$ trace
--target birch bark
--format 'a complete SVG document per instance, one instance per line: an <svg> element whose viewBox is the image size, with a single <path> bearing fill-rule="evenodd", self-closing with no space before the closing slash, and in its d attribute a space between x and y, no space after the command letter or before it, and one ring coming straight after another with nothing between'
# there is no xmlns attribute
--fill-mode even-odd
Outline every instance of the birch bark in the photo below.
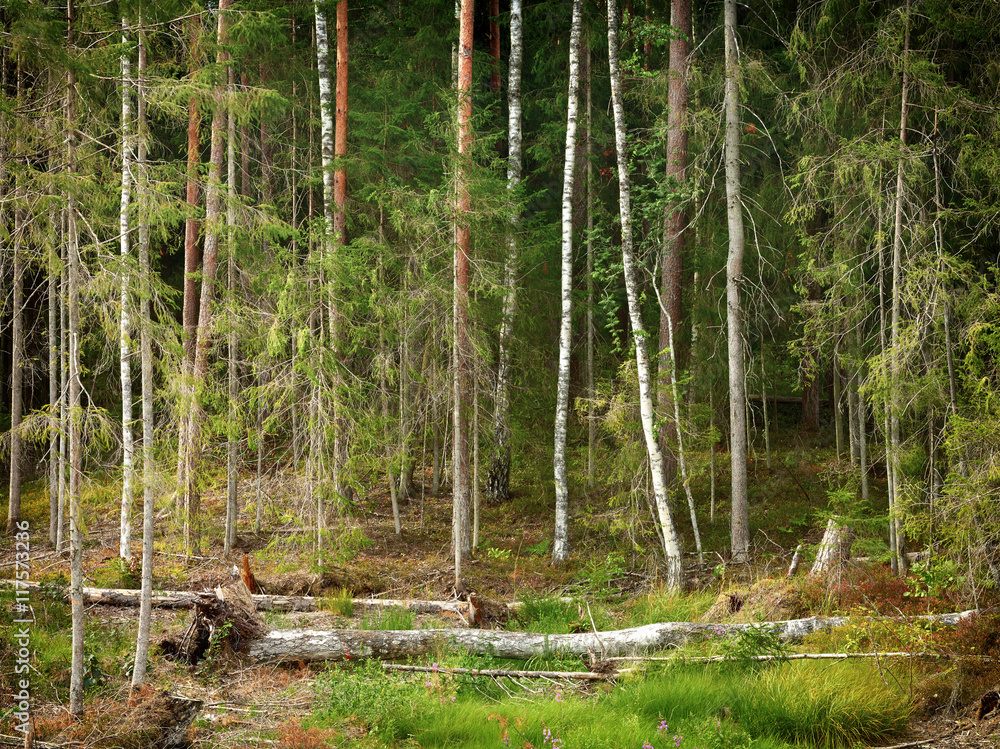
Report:
<svg viewBox="0 0 1000 749"><path fill-rule="evenodd" d="M616 0L608 0L608 30L609 62L618 172L623 264L630 320L636 353L636 362L638 375L641 419L650 465L650 471L663 539L665 558L665 582L668 589L682 590L684 582L683 562L680 544L668 502L662 454L654 423L653 394L646 332L643 325L639 302L639 295L633 248L628 151L625 128L624 109L618 51L618 14Z"/></svg>
<svg viewBox="0 0 1000 749"><path fill-rule="evenodd" d="M582 21L582 0L574 0L569 51L569 89L562 199L561 282L561 314L554 459L555 487L555 526L553 550L553 564L562 564L569 557L569 497L566 458L566 450L572 334L572 200L575 174L579 77L579 44Z"/></svg>

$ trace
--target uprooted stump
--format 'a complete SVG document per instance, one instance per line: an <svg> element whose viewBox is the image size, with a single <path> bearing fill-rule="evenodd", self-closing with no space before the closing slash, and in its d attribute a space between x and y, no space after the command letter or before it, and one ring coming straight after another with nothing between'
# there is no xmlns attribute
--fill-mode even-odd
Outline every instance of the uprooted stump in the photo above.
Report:
<svg viewBox="0 0 1000 749"><path fill-rule="evenodd" d="M177 660L182 660L194 665L206 657L210 650L220 655L246 651L250 641L264 634L266 630L256 611L256 607L250 592L243 580L238 580L225 586L218 588L211 594L201 594L194 602L194 615L191 623L182 635L165 637L159 644L160 652Z"/></svg>

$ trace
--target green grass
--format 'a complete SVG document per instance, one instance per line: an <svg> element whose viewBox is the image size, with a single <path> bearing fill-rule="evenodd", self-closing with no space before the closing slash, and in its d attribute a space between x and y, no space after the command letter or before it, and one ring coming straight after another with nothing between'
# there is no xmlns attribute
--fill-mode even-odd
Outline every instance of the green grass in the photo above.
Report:
<svg viewBox="0 0 1000 749"><path fill-rule="evenodd" d="M378 607L363 615L360 630L382 630L386 631L399 630L413 630L415 626L415 613L406 609L395 607Z"/></svg>
<svg viewBox="0 0 1000 749"><path fill-rule="evenodd" d="M716 594L712 591L693 593L685 595L678 595L660 587L649 592L633 600L629 605L622 626L626 627L665 622L689 622L698 620L712 605L716 599Z"/></svg>
<svg viewBox="0 0 1000 749"><path fill-rule="evenodd" d="M783 749L788 746L843 747L884 742L904 731L910 711L905 696L882 682L874 665L866 663L833 664L791 663L753 675L718 666L674 668L623 679L618 685L583 689L556 685L540 696L525 691L509 697L487 699L460 679L437 673L409 675L384 673L378 663L367 663L350 670L332 669L319 678L317 720L328 725L350 723L367 730L377 746L393 746L406 739L422 747L589 747L595 749L739 749Z"/></svg>

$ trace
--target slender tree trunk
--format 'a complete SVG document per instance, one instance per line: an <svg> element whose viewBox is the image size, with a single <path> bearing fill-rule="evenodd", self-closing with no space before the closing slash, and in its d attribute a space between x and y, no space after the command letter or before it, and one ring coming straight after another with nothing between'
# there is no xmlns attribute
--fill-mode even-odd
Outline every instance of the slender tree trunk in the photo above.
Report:
<svg viewBox="0 0 1000 749"><path fill-rule="evenodd" d="M187 504L191 491L189 484L194 481L190 464L191 440L189 434L193 417L195 395L192 384L197 326L198 302L197 269L201 259L198 245L199 223L194 216L199 204L199 190L198 169L200 162L200 116L196 97L190 96L187 138L187 172L186 201L191 215L185 222L183 300L182 304L183 354L180 393L181 406L178 428L178 471L177 492L182 499L183 533L186 540L190 535L189 521L190 509ZM200 15L191 15L190 20L190 76L194 77L200 63Z"/></svg>
<svg viewBox="0 0 1000 749"><path fill-rule="evenodd" d="M134 147L132 140L131 106L132 88L129 53L126 48L121 57L121 121L122 177L119 224L122 267L120 294L120 375L122 406L122 436L123 458L119 549L119 557L127 562L132 562L131 540L132 534L131 518L135 478L132 415L131 334L131 302L129 293L130 279L128 268L131 254L130 211L132 184L132 155ZM122 18L122 44L127 45L128 22Z"/></svg>
<svg viewBox="0 0 1000 749"><path fill-rule="evenodd" d="M587 261L587 366L588 424L588 454L587 484L590 489L595 486L596 466L596 444L597 422L595 377L595 332L594 319L595 297L594 270L594 185L593 170L594 148L591 51L589 40L585 48L586 84L586 117L587 129L586 152L586 199L587 221L586 253Z"/></svg>
<svg viewBox="0 0 1000 749"><path fill-rule="evenodd" d="M739 65L736 38L737 10L735 0L725 0L725 45L726 67L725 100L726 125L725 150L727 206L729 233L729 253L727 263L727 298L731 463L731 536L732 558L735 563L746 563L749 558L749 516L747 492L747 464L743 337L740 292L743 274L744 234L741 196L739 110L740 104L738 82Z"/></svg>
<svg viewBox="0 0 1000 749"><path fill-rule="evenodd" d="M24 259L22 250L25 212L22 204L27 198L23 177L17 177L14 193L13 226L13 300L12 319L10 464L7 527L8 536L14 534L21 519L21 486L22 438L20 432L23 408L24 332ZM20 53L17 54L17 105L24 104L24 68ZM20 146L22 138L17 137Z"/></svg>
<svg viewBox="0 0 1000 749"><path fill-rule="evenodd" d="M681 590L684 585L683 561L680 544L670 510L664 477L663 458L655 431L652 386L647 340L640 312L638 286L633 250L628 151L626 139L623 98L618 53L618 27L619 21L616 0L608 0L608 29L609 63L619 183L619 208L621 219L623 267L637 364L641 418L665 552L665 582L668 589Z"/></svg>
<svg viewBox="0 0 1000 749"><path fill-rule="evenodd" d="M455 557L455 584L458 589L462 584L462 559L471 552L471 507L469 421L472 391L471 375L472 367L469 308L471 234L469 224L471 204L466 162L471 158L472 136L472 71L474 0L461 0L458 67L458 169L455 242L453 315L455 368L454 382L453 536L452 540Z"/></svg>
<svg viewBox="0 0 1000 749"><path fill-rule="evenodd" d="M60 358L61 362L60 379L59 420L60 428L59 445L59 497L56 536L56 551L63 552L69 490L68 472L69 442L69 433L70 427L68 402L69 394L69 315L68 306L69 230L69 212L67 207L62 214L63 223L62 266L60 282L61 293L59 301L60 309Z"/></svg>
<svg viewBox="0 0 1000 749"><path fill-rule="evenodd" d="M59 388L59 368L60 364L59 347L58 297L59 293L57 261L53 250L49 260L48 287L48 346L49 402L51 410L51 417L54 423L58 424L61 418L61 408ZM48 468L50 511L49 524L49 541L55 546L58 535L59 509L59 445L58 428L50 431L49 444L49 463ZM55 209L53 206L51 221L54 232L56 227Z"/></svg>
<svg viewBox="0 0 1000 749"><path fill-rule="evenodd" d="M155 504L154 481L153 361L150 304L152 289L153 272L150 254L149 225L146 213L148 194L145 86L146 50L142 19L140 15L138 38L137 126L138 140L136 158L136 197L139 204L138 219L139 267L142 289L140 309L140 344L143 436L142 441L143 533L140 606L136 651L131 684L133 691L144 684L148 658L149 637L151 623Z"/></svg>
<svg viewBox="0 0 1000 749"><path fill-rule="evenodd" d="M20 431L22 417L23 387L24 334L23 330L24 306L24 264L21 245L24 228L22 224L23 212L20 205L15 205L14 212L13 276L12 343L11 368L11 412L9 497L6 529L8 535L14 535L21 517L21 452L22 442ZM20 197L22 192L20 184L15 193L15 197Z"/></svg>
<svg viewBox="0 0 1000 749"><path fill-rule="evenodd" d="M667 416L673 409L670 401L676 389L671 387L673 379L669 342L675 338L675 328L682 319L682 306L684 231L687 221L683 201L679 200L664 206L664 244L661 269L661 293L663 307L660 318L659 341L659 386L657 392L660 414L665 420L661 433L661 440L665 461L665 479L669 486L676 470L677 459L674 449L680 427L680 423L671 423ZM691 0L671 0L671 24L677 32L670 40L667 139L667 164L666 173L668 184L682 186L686 181L688 137L688 59L691 47Z"/></svg>
<svg viewBox="0 0 1000 749"><path fill-rule="evenodd" d="M899 338L901 322L902 286L903 219L909 76L908 63L910 39L909 13L911 4L907 1L905 10L906 16L906 27L903 51L900 122L900 144L897 168L892 275L892 310L890 352L890 362L892 403L890 416L892 469L894 481L893 521L895 525L897 561L899 574L905 576L909 567L906 552L902 518L898 501L901 472L900 467L900 419L902 408L899 385L902 381Z"/></svg>
<svg viewBox="0 0 1000 749"><path fill-rule="evenodd" d="M579 79L579 53L582 18L582 0L573 0L571 35L569 49L569 85L566 140L562 198L561 283L561 316L557 399L555 421L555 443L554 462L555 484L555 527L553 551L553 564L562 564L567 560L569 552L569 493L566 460L566 449L572 339L572 243L573 238L572 203L575 175Z"/></svg>
<svg viewBox="0 0 1000 749"><path fill-rule="evenodd" d="M70 184L68 192L68 252L69 368L69 401L68 405L70 454L70 483L69 488L72 650L69 697L71 713L77 716L83 714L83 685L85 613L83 601L83 543L81 493L82 463L82 389L80 363L80 262L76 216L76 204L75 185ZM67 148L67 175L72 184L75 172L75 69L70 65L67 72L66 116ZM73 0L67 0L67 48L72 56L75 46L74 30L75 12Z"/></svg>
<svg viewBox="0 0 1000 749"><path fill-rule="evenodd" d="M202 279L192 380L195 395L188 435L189 448L187 465L189 472L186 491L187 522L185 544L188 554L197 554L200 546L200 490L195 479L201 459L202 427L200 412L200 391L208 374L209 357L213 343L215 286L218 271L222 199L221 180L224 143L223 129L226 118L223 89L221 85L217 89L211 129L211 150L206 192L206 228L202 267ZM220 0L217 31L220 48L217 59L220 66L224 66L230 58L225 49L228 39L227 29L230 0Z"/></svg>
<svg viewBox="0 0 1000 749"><path fill-rule="evenodd" d="M348 77L349 71L348 0L339 0L337 4L337 38L334 145L333 190L332 252L341 255L347 244L346 230L346 172L345 165L348 116ZM344 405L347 400L341 367L345 360L342 322L338 303L336 299L331 302L331 334L335 356L338 361L333 380L334 401L333 412L335 422L333 452L333 477L334 489L342 501L349 497L350 491L346 483L346 469L349 451L348 442L348 425ZM335 267L332 290L335 295L340 286L339 272Z"/></svg>
<svg viewBox="0 0 1000 749"><path fill-rule="evenodd" d="M511 201L511 213L504 272L505 283L502 321L500 330L495 402L494 448L487 477L487 494L494 501L501 502L509 499L511 456L509 419L510 413L509 395L513 337L513 326L517 308L517 278L518 256L517 233L520 221L520 211L515 201L522 174L521 93L521 75L523 55L523 35L522 0L511 0L511 17L508 98L508 149L507 188Z"/></svg>
<svg viewBox="0 0 1000 749"><path fill-rule="evenodd" d="M227 153L227 286L230 316L227 333L229 418L227 445L227 505L224 541L224 556L229 556L235 544L239 510L238 501L238 448L239 444L237 402L238 384L236 323L234 309L236 302L236 246L235 235L237 190L236 185L236 126L234 113L231 108L228 112ZM228 71L228 91L230 98L236 94L235 69L230 67ZM246 139L244 139L243 154L247 152ZM244 167L243 172L245 177L248 170Z"/></svg>
<svg viewBox="0 0 1000 749"><path fill-rule="evenodd" d="M843 453L843 439L844 435L843 424L843 376L839 351L839 341L835 346L833 356L833 387L834 391L833 398L837 458L840 459ZM848 425L850 425L850 419L848 419Z"/></svg>

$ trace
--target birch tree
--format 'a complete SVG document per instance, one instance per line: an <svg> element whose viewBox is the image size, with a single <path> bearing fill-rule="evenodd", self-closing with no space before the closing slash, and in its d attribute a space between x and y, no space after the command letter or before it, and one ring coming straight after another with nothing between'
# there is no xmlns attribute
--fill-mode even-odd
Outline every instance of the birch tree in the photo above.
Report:
<svg viewBox="0 0 1000 749"><path fill-rule="evenodd" d="M495 502L509 499L511 456L510 435L510 406L509 399L514 320L517 310L517 282L518 252L517 233L520 221L520 211L517 205L517 192L522 178L521 77L523 54L523 19L522 0L512 0L511 6L508 93L508 143L507 192L511 199L511 215L504 269L504 294L502 318L500 330L495 400L494 448L487 476L487 493Z"/></svg>
<svg viewBox="0 0 1000 749"><path fill-rule="evenodd" d="M145 212L148 195L145 79L147 58L144 33L140 15L138 37L138 66L136 127L138 139L136 154L136 195L139 205L138 220L139 270L141 275L142 301L139 314L143 435L142 444L143 530L140 605L136 651L132 675L132 689L136 689L144 683L147 664L151 618L154 527L155 511L154 468L153 362L150 305L153 275L150 253L149 222Z"/></svg>
<svg viewBox="0 0 1000 749"><path fill-rule="evenodd" d="M122 18L121 94L121 186L119 222L121 269L120 292L120 327L119 332L120 376L122 407L122 484L119 547L119 557L127 562L132 560L131 544L132 530L131 521L134 481L134 446L132 424L132 404L130 290L131 281L128 266L130 255L130 210L132 183L132 173L131 90L128 27L127 20Z"/></svg>
<svg viewBox="0 0 1000 749"><path fill-rule="evenodd" d="M728 335L731 485L731 549L733 562L743 563L749 560L749 514L747 492L747 453L742 310L740 297L745 239L742 212L740 164L739 63L736 35L737 9L736 0L725 0L724 13L725 55L725 163L729 248L726 271L727 287L727 325Z"/></svg>
<svg viewBox="0 0 1000 749"><path fill-rule="evenodd" d="M680 544L669 505L663 467L663 458L654 422L653 395L647 339L639 304L639 292L636 265L633 252L633 234L627 137L618 50L618 14L616 0L608 0L608 31L609 63L619 186L619 210L621 217L622 251L623 267L638 375L641 420L664 547L665 561L665 584L669 590L682 590L684 583L683 561Z"/></svg>
<svg viewBox="0 0 1000 749"><path fill-rule="evenodd" d="M563 177L561 227L561 314L559 348L559 359L555 429L554 471L555 475L555 528L553 550L553 563L560 564L567 560L569 552L569 493L566 460L566 450L572 338L572 270L573 228L572 198L574 189L577 137L578 94L580 74L579 50L582 21L582 0L574 0L569 51L569 89L567 113L567 123Z"/></svg>

